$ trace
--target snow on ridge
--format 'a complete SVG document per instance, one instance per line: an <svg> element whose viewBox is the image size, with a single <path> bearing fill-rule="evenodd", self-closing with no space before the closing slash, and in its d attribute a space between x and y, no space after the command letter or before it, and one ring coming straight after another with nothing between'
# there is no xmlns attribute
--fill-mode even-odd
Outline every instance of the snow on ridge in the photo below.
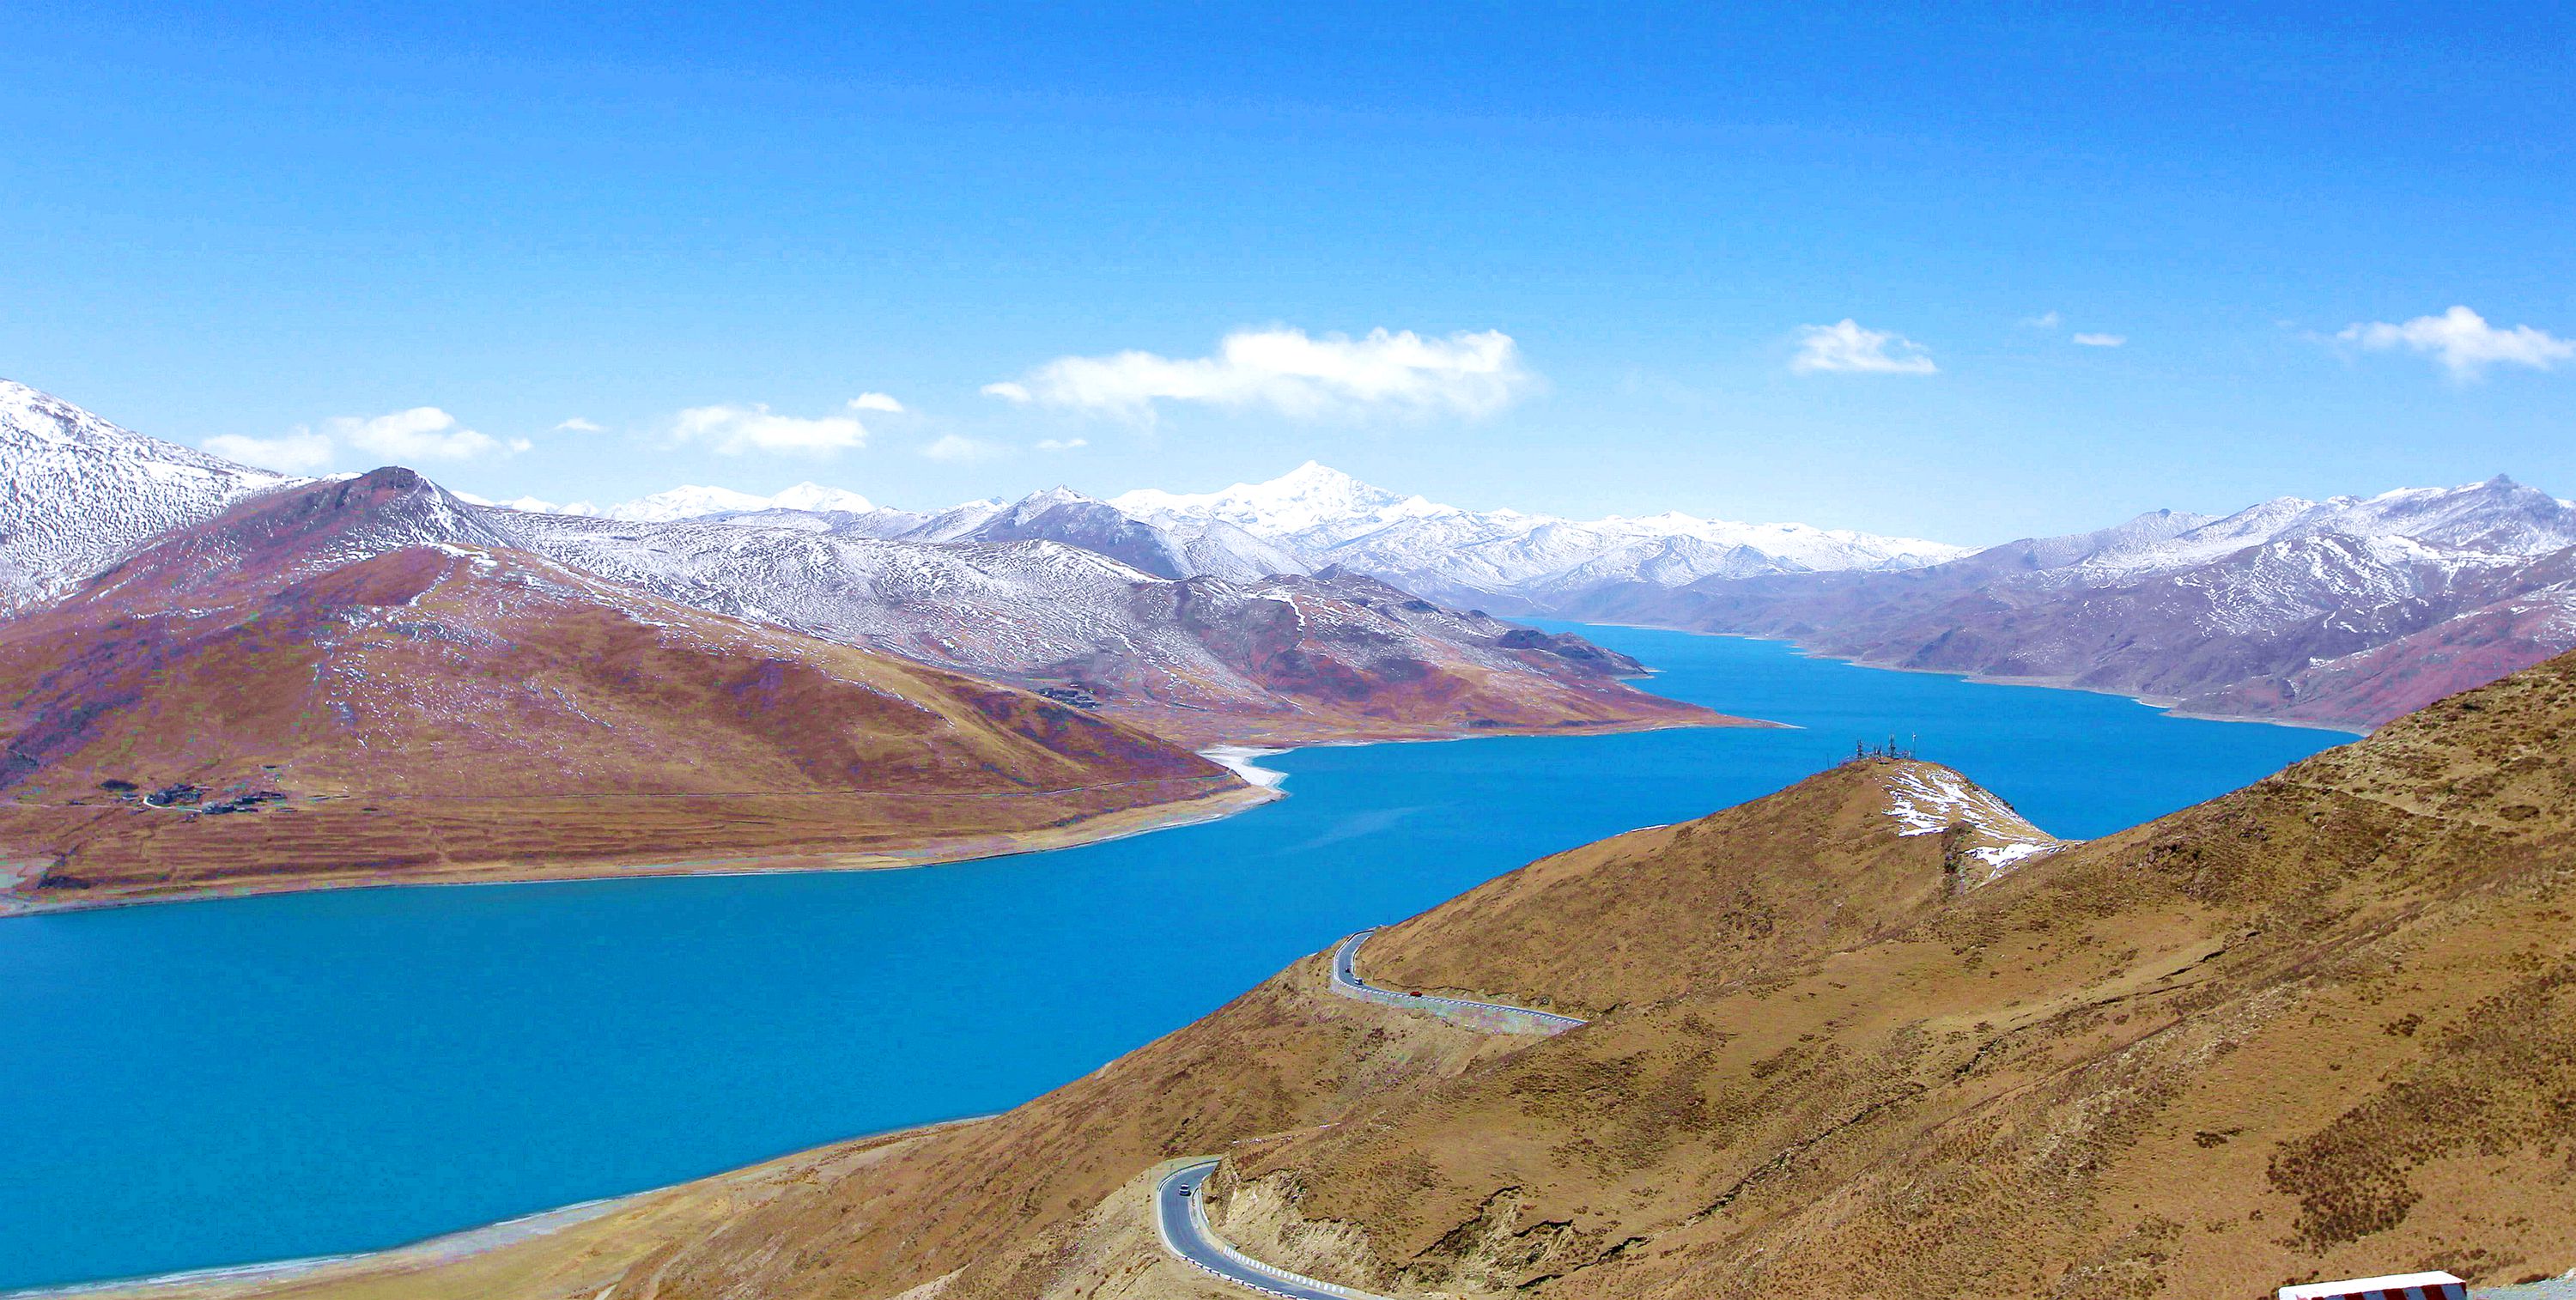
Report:
<svg viewBox="0 0 2576 1300"><path fill-rule="evenodd" d="M1183 519L1218 520L1284 546L1318 566L1335 563L1438 598L1500 593L1540 600L1627 581L1674 587L1704 578L1828 570L1915 568L1971 554L1970 548L1792 523L1742 523L1698 518L1678 511L1584 521L1512 510L1472 511L1390 492L1311 461L1279 478L1196 495L1144 489L1110 498L1109 504L1139 519L1169 526Z"/></svg>
<svg viewBox="0 0 2576 1300"><path fill-rule="evenodd" d="M1974 838L1985 841L1963 851L1989 868L1984 884L2028 860L2066 847L2068 843L2039 831L1999 797L1972 784L1955 771L1928 764L1901 764L1884 782L1891 802L1885 812L1896 824L1900 837L1942 833L1954 826L1964 826Z"/></svg>

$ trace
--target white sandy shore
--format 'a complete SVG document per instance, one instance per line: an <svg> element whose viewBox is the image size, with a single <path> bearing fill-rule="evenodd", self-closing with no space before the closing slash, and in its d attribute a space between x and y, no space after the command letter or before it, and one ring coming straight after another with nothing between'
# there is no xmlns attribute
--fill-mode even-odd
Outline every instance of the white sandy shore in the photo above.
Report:
<svg viewBox="0 0 2576 1300"><path fill-rule="evenodd" d="M1278 790L1290 774L1283 771L1258 766L1256 760L1268 756L1291 752L1287 749L1234 745L1218 745L1199 751L1199 755L1223 766L1250 785L1263 790Z"/></svg>

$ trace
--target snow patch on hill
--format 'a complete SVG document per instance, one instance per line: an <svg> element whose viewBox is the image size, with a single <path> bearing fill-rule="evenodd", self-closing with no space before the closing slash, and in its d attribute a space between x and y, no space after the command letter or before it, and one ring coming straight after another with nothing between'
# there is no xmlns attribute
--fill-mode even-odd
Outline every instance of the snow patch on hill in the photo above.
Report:
<svg viewBox="0 0 2576 1300"><path fill-rule="evenodd" d="M1891 800L1885 813L1897 824L1899 836L1938 834L1957 828L1964 833L1960 852L1985 866L1985 875L1968 883L1985 884L2031 859L2062 849L2067 843L2038 830L1999 797L1973 784L1956 771L1930 764L1908 763L1900 765L1884 782Z"/></svg>

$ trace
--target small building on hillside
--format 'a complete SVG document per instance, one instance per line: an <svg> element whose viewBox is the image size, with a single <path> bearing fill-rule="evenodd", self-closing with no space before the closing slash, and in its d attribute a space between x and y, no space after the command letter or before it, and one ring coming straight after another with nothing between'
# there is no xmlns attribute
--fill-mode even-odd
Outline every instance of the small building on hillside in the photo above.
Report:
<svg viewBox="0 0 2576 1300"><path fill-rule="evenodd" d="M2466 1300L2467 1293L2464 1281L2449 1273L2436 1271L2333 1282L2314 1283L2278 1288L2278 1300Z"/></svg>

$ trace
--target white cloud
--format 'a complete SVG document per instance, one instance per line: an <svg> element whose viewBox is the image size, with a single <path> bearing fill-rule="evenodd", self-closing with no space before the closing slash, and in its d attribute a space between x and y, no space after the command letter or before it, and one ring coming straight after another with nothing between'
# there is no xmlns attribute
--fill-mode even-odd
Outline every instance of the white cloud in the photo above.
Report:
<svg viewBox="0 0 2576 1300"><path fill-rule="evenodd" d="M288 473L302 473L323 469L331 463L334 449L330 438L300 426L295 431L281 437L265 439L226 434L207 438L203 445L205 450L234 461Z"/></svg>
<svg viewBox="0 0 2576 1300"><path fill-rule="evenodd" d="M855 411L869 411L891 413L903 413L906 408L893 396L879 392L866 392L846 403L848 408Z"/></svg>
<svg viewBox="0 0 2576 1300"><path fill-rule="evenodd" d="M2127 340L2124 335L2104 333L2077 333L2072 336L2072 341L2079 345L2091 347L2114 348L2123 346Z"/></svg>
<svg viewBox="0 0 2576 1300"><path fill-rule="evenodd" d="M953 463L968 463L992 459L1000 454L1000 449L994 445L952 433L940 437L923 448L921 454L930 459Z"/></svg>
<svg viewBox="0 0 2576 1300"><path fill-rule="evenodd" d="M1050 438L1041 440L1035 444L1036 449L1050 451L1063 451L1083 448L1088 446L1087 439L1077 437L1070 439L1060 439Z"/></svg>
<svg viewBox="0 0 2576 1300"><path fill-rule="evenodd" d="M2576 340L2563 339L2526 325L2507 330L2495 328L2468 307L2455 305L2442 315L2417 317L2401 324L2381 322L2351 324L2336 337L2374 351L2401 348L2433 356L2458 380L2475 379L2490 365L2505 364L2548 370L2576 358Z"/></svg>
<svg viewBox="0 0 2576 1300"><path fill-rule="evenodd" d="M673 421L673 437L684 442L706 442L721 454L736 455L751 451L823 456L864 446L867 432L854 416L828 416L811 419L774 414L764 403L747 406L717 405L682 410Z"/></svg>
<svg viewBox="0 0 2576 1300"><path fill-rule="evenodd" d="M602 432L604 427L584 417L574 417L564 420L554 427L555 432Z"/></svg>
<svg viewBox="0 0 2576 1300"><path fill-rule="evenodd" d="M363 451L395 461L468 459L497 451L522 452L532 446L525 438L503 441L459 425L455 417L435 407L420 407L376 417L336 417L324 424L332 435Z"/></svg>
<svg viewBox="0 0 2576 1300"><path fill-rule="evenodd" d="M2052 330L2058 327L2062 322L2061 314L2054 309L2036 316L2024 318L2020 323L2026 327L2047 330Z"/></svg>
<svg viewBox="0 0 2576 1300"><path fill-rule="evenodd" d="M1925 349L1893 333L1862 328L1850 317L1834 325L1800 327L1800 349L1790 366L1799 373L1832 372L1930 374L1938 370Z"/></svg>
<svg viewBox="0 0 2576 1300"><path fill-rule="evenodd" d="M1157 400L1199 402L1231 407L1263 406L1298 419L1385 409L1483 416L1509 404L1537 382L1523 365L1514 340L1499 331L1459 332L1442 339L1379 329L1358 340L1336 334L1313 337L1298 329L1280 327L1229 333L1213 357L1175 359L1137 350L1103 357L1063 357L1042 365L1019 380L985 385L983 393L1017 403L1035 403L1150 420Z"/></svg>

